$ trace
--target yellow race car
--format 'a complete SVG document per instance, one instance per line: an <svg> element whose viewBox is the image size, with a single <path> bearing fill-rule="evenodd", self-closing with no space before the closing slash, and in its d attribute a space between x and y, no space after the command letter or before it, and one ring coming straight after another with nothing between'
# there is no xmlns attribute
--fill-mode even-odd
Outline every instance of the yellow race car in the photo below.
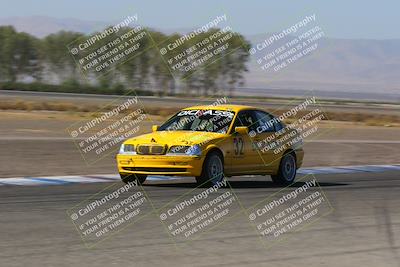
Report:
<svg viewBox="0 0 400 267"><path fill-rule="evenodd" d="M251 106L231 105L220 105L218 106L196 106L183 109L173 116L160 126L153 125L151 133L138 136L127 140L121 145L117 158L118 170L122 180L126 182L136 181L143 183L148 175L195 176L199 184L215 185L225 177L241 175L271 175L273 182L286 185L294 181L297 169L301 166L304 156L302 139L296 130L286 126L270 113Z"/></svg>

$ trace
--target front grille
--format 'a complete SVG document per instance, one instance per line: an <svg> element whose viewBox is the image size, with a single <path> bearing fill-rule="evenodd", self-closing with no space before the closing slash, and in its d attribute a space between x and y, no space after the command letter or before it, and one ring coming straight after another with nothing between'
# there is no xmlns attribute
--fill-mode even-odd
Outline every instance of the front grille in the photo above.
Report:
<svg viewBox="0 0 400 267"><path fill-rule="evenodd" d="M136 150L137 154L144 155L161 155L165 154L166 150L166 146L158 145L138 145Z"/></svg>
<svg viewBox="0 0 400 267"><path fill-rule="evenodd" d="M152 154L156 154L158 155L163 154L164 150L164 147L162 146L152 146L151 148L151 152Z"/></svg>
<svg viewBox="0 0 400 267"><path fill-rule="evenodd" d="M154 167L123 167L124 170L133 171L137 171L154 172L185 172L188 170L185 168L178 168Z"/></svg>
<svg viewBox="0 0 400 267"><path fill-rule="evenodd" d="M150 154L150 146L141 145L137 147L137 153L139 154L146 155Z"/></svg>

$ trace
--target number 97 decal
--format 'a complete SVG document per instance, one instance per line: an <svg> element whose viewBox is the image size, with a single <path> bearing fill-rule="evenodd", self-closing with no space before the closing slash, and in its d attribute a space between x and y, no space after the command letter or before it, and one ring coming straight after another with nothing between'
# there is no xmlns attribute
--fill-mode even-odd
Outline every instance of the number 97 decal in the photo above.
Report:
<svg viewBox="0 0 400 267"><path fill-rule="evenodd" d="M233 137L234 152L235 156L245 155L244 154L244 142L242 137L235 137L234 139Z"/></svg>

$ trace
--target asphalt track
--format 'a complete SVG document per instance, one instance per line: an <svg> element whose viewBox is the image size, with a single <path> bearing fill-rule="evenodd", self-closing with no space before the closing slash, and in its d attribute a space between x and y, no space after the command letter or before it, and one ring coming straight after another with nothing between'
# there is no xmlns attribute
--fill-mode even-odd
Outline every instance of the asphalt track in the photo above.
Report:
<svg viewBox="0 0 400 267"><path fill-rule="evenodd" d="M172 201L195 189L191 194L205 189L197 189L192 179L165 181L150 181L143 189L153 206L143 218L90 249L85 246L66 211L75 205L99 192L112 183L76 183L48 186L0 186L0 266L353 266L400 266L400 171L387 171L383 172L356 172L340 174L314 174L333 209L331 213L269 248L263 246L256 232L249 226L247 214L240 209L234 210L238 215L225 221L213 230L193 241L179 241L173 242L160 222L158 210L167 202ZM270 182L268 177L235 177L229 180L232 188L222 188L221 192L233 190L245 209L281 190ZM290 187L281 192L291 191ZM313 179L309 175L303 179ZM301 186L304 182L300 182L295 186Z"/></svg>

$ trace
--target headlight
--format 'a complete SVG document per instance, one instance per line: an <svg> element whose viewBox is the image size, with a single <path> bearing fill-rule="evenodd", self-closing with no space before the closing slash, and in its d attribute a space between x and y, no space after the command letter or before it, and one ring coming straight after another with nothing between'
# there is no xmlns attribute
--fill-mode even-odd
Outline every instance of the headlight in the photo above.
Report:
<svg viewBox="0 0 400 267"><path fill-rule="evenodd" d="M128 144L122 144L119 151L119 154L136 154L134 145Z"/></svg>
<svg viewBox="0 0 400 267"><path fill-rule="evenodd" d="M186 154L186 151L191 147L189 146L181 146L177 145L179 146L171 146L168 152L170 154Z"/></svg>
<svg viewBox="0 0 400 267"><path fill-rule="evenodd" d="M198 145L194 145L190 147L188 147L190 148L186 150L185 154L188 155L193 155L200 156L201 154L201 147Z"/></svg>
<svg viewBox="0 0 400 267"><path fill-rule="evenodd" d="M168 152L168 154L172 154L173 155L177 154L184 155L193 155L200 156L201 154L201 149L199 145L195 145L193 146L171 146Z"/></svg>

